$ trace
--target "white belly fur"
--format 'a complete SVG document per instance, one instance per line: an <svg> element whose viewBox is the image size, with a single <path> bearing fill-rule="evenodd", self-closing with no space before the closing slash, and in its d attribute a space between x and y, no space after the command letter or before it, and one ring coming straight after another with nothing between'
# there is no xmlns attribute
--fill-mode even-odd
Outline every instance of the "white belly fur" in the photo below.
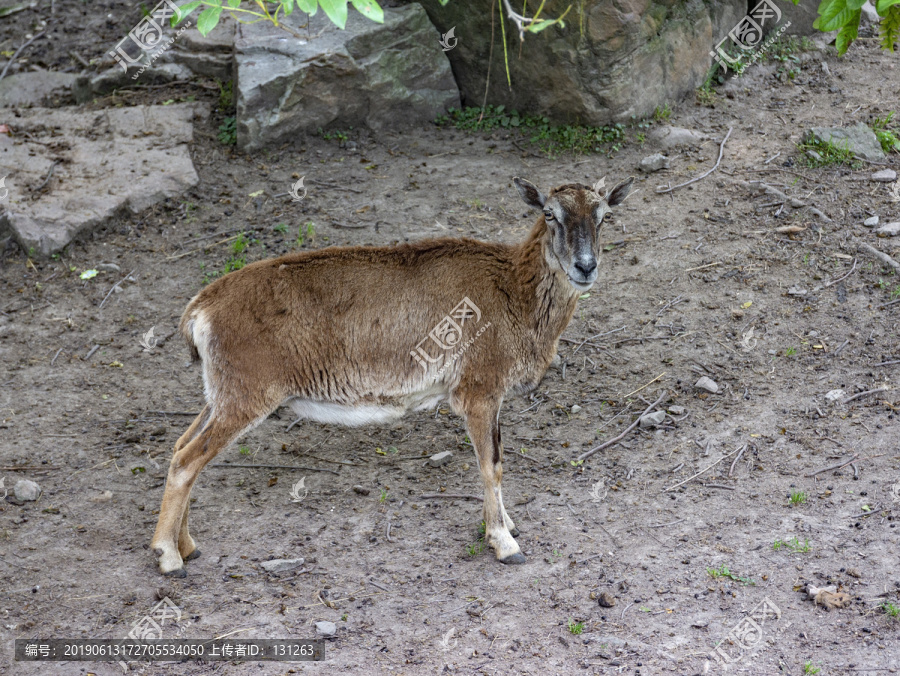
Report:
<svg viewBox="0 0 900 676"><path fill-rule="evenodd" d="M349 405L295 398L290 399L286 403L298 417L326 424L336 424L351 427L397 421L408 412L433 408L446 399L447 391L441 387L432 387L427 390L397 397L397 403L392 405L365 404Z"/></svg>

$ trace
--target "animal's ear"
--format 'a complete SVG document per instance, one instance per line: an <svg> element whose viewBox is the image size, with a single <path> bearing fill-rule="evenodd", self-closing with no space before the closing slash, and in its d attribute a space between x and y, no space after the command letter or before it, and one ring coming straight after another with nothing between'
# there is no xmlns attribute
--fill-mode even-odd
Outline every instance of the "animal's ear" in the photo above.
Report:
<svg viewBox="0 0 900 676"><path fill-rule="evenodd" d="M538 209L542 209L547 199L545 195L532 183L524 179L518 177L514 177L514 183L519 193L526 204Z"/></svg>
<svg viewBox="0 0 900 676"><path fill-rule="evenodd" d="M621 204L630 193L634 182L634 177L632 177L615 186L610 192L606 200L609 206L613 207Z"/></svg>
<svg viewBox="0 0 900 676"><path fill-rule="evenodd" d="M605 184L605 176L596 182L593 187L594 192L595 192L602 198L606 195Z"/></svg>

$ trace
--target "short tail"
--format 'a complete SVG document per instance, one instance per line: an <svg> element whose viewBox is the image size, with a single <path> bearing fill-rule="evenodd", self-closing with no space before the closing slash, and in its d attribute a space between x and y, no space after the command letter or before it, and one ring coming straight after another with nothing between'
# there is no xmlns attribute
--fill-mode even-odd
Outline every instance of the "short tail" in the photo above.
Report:
<svg viewBox="0 0 900 676"><path fill-rule="evenodd" d="M192 362L197 362L201 360L200 354L195 342L193 334L195 319L197 298L195 297L188 305L181 318L179 326L179 331L187 343L190 353Z"/></svg>

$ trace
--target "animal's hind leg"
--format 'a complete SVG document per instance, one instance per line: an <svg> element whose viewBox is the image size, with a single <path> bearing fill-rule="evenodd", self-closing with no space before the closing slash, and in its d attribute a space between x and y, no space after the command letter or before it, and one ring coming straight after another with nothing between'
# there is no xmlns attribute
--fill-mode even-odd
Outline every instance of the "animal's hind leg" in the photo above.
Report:
<svg viewBox="0 0 900 676"><path fill-rule="evenodd" d="M187 531L187 508L191 489L201 469L243 431L252 425L253 419L242 416L227 417L213 413L201 431L182 448L174 453L170 466L156 530L150 547L159 558L160 573L184 576L181 546L191 553L197 548Z"/></svg>
<svg viewBox="0 0 900 676"><path fill-rule="evenodd" d="M176 452L180 450L196 436L200 427L206 423L209 417L210 409L209 404L206 404L201 411L188 428L175 443L174 450Z"/></svg>

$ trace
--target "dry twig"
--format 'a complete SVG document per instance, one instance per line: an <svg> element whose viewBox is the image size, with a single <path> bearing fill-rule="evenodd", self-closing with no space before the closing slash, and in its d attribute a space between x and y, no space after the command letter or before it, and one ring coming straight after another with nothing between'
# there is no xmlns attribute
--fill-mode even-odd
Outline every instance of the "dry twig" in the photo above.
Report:
<svg viewBox="0 0 900 676"><path fill-rule="evenodd" d="M718 159L712 168L700 175L684 183L671 187L667 187L663 189L657 188L656 192L659 194L670 193L677 189L691 184L701 180L717 169L719 166L723 157L724 147L733 130L733 127L729 127L728 131L720 145Z"/></svg>

